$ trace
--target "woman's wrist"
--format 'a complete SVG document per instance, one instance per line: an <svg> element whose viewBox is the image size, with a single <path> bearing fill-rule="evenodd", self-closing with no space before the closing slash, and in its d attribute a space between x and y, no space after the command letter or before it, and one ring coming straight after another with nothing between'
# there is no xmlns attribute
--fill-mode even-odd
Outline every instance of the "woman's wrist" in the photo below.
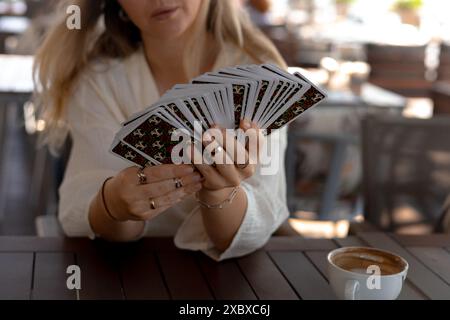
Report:
<svg viewBox="0 0 450 320"><path fill-rule="evenodd" d="M138 239L144 230L145 226L145 222L141 221L121 221L113 220L109 214L105 210L102 197L102 190L100 189L91 203L88 218L91 228L97 237L100 237L108 240L121 242L124 241L130 241Z"/></svg>
<svg viewBox="0 0 450 320"><path fill-rule="evenodd" d="M110 188L113 178L114 177L108 177L103 183L95 198L94 202L95 214L100 214L102 219L102 220L106 220L109 222L117 224L127 222L120 220L112 209L116 206L109 200L113 198Z"/></svg>
<svg viewBox="0 0 450 320"><path fill-rule="evenodd" d="M239 186L235 187L231 187L215 190L202 189L202 190L198 192L197 197L198 202L204 207L210 209L221 209L227 205L231 204L236 196L239 190Z"/></svg>
<svg viewBox="0 0 450 320"><path fill-rule="evenodd" d="M226 199L227 197L236 187L227 187L229 188L225 188L216 190L205 189L205 188L201 189L198 193L198 198L202 200L215 200L222 201Z"/></svg>
<svg viewBox="0 0 450 320"><path fill-rule="evenodd" d="M106 189L108 184L110 183L113 178L114 177L108 177L104 182L99 192L99 195L103 209L109 219L113 221L118 223L123 222L113 214L110 208L111 208L110 202L106 199L110 199L108 191L108 198Z"/></svg>

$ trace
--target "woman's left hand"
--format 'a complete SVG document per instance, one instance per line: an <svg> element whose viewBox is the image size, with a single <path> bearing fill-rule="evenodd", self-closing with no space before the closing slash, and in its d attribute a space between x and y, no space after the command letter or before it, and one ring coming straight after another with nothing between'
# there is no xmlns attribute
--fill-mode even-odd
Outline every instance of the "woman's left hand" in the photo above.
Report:
<svg viewBox="0 0 450 320"><path fill-rule="evenodd" d="M253 123L243 120L240 126L248 139L247 143L242 143L237 139L235 135L227 134L227 130L216 128L205 134L203 138L206 153L210 150L216 151L211 160L214 161L215 165L208 164L198 150L194 150L194 159L202 159L201 163L192 162L204 177L203 186L205 190L211 192L238 187L242 181L249 178L254 175L263 141L264 137L261 130ZM232 141L227 142L227 138Z"/></svg>

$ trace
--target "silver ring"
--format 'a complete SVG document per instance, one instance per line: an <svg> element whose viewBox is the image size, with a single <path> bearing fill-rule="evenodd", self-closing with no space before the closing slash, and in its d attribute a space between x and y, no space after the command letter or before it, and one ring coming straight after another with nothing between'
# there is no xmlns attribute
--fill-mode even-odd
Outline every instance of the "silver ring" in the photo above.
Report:
<svg viewBox="0 0 450 320"><path fill-rule="evenodd" d="M181 179L177 178L172 179L174 180L176 190L177 189L179 189L183 187L183 183Z"/></svg>
<svg viewBox="0 0 450 320"><path fill-rule="evenodd" d="M156 210L157 208L155 201L153 199L149 199L149 202L151 210Z"/></svg>
<svg viewBox="0 0 450 320"><path fill-rule="evenodd" d="M248 161L244 164L237 164L236 166L239 170L243 170L247 168L249 165L249 161Z"/></svg>
<svg viewBox="0 0 450 320"><path fill-rule="evenodd" d="M145 174L143 169L141 167L138 171L137 175L139 180L139 184L142 185L148 184L147 183L147 176Z"/></svg>

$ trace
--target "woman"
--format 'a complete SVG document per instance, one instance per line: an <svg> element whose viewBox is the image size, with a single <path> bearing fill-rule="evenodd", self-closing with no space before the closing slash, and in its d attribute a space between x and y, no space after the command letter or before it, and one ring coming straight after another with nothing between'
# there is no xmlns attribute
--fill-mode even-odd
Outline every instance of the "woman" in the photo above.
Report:
<svg viewBox="0 0 450 320"><path fill-rule="evenodd" d="M47 137L51 146L59 146L69 130L74 143L63 183L60 189L59 219L67 236L97 236L112 241L132 241L143 236L174 236L176 245L181 248L203 251L216 260L244 255L264 245L271 234L288 216L286 205L284 168L280 166L278 175L262 176L258 167L252 166L219 165L215 166L197 165L196 173L191 166L167 165L149 168L141 172L135 167L128 168L108 152L113 137L127 117L153 103L168 89L178 83L186 83L199 74L231 65L270 62L285 67L284 62L272 44L238 12L234 1L209 0L107 0L103 1L73 0L68 3L78 5L82 14L81 30L68 30L64 19L50 32L36 57L36 68L47 125ZM283 154L286 142L285 134L281 134L278 142ZM253 125L245 121L242 125L245 131ZM183 187L174 184L180 178Z"/></svg>

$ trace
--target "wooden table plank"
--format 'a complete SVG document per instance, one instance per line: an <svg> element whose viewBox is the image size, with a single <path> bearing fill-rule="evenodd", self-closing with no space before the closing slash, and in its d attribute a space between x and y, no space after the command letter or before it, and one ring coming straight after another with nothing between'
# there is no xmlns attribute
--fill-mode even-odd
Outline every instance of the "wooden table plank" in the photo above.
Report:
<svg viewBox="0 0 450 320"><path fill-rule="evenodd" d="M258 251L248 256L237 259L240 267L247 280L248 280L258 298L262 300L297 300L298 298L294 291L267 254L265 251Z"/></svg>
<svg viewBox="0 0 450 320"><path fill-rule="evenodd" d="M18 237L0 237L0 252L77 252L92 248L92 246L99 246L110 249L117 248L124 252L129 247L133 247L137 245L141 246L150 251L176 251L178 250L173 243L173 239L165 237L161 238L145 238L135 243L110 243L100 240L93 241L87 238L76 238L48 237L38 238L31 236L22 236Z"/></svg>
<svg viewBox="0 0 450 320"><path fill-rule="evenodd" d="M199 254L197 258L201 269L205 278L206 278L212 291L213 291L215 298L219 300L256 300L257 298L251 287L241 272L235 260L227 260L220 262L216 262L202 254Z"/></svg>
<svg viewBox="0 0 450 320"><path fill-rule="evenodd" d="M345 238L337 238L333 240L338 244L339 247L352 247L357 246L362 247L366 247L367 245L357 237L355 236L349 236Z"/></svg>
<svg viewBox="0 0 450 320"><path fill-rule="evenodd" d="M284 275L300 297L305 300L334 300L337 298L328 283L322 275L302 252L281 252L271 251L270 255Z"/></svg>
<svg viewBox="0 0 450 320"><path fill-rule="evenodd" d="M263 250L268 251L290 251L323 250L331 250L337 248L336 244L332 240L326 239L307 239L302 237L282 236L277 237L272 237L269 241L263 248Z"/></svg>
<svg viewBox="0 0 450 320"><path fill-rule="evenodd" d="M392 234L393 238L404 247L450 247L450 234L441 234L419 235L404 235Z"/></svg>
<svg viewBox="0 0 450 320"><path fill-rule="evenodd" d="M415 257L386 234L375 232L369 232L367 233L362 233L358 234L359 237L374 247L390 251L401 256L408 261L409 264L408 279L425 294L432 299L443 299L450 300L450 286L446 283L430 270L426 267Z"/></svg>
<svg viewBox="0 0 450 320"><path fill-rule="evenodd" d="M398 298L398 300L428 300L428 297L423 294L413 283L412 284L408 278L407 279L403 285L402 290Z"/></svg>
<svg viewBox="0 0 450 320"><path fill-rule="evenodd" d="M445 250L441 248L431 247L408 247L407 249L415 256L424 263L427 267L433 271L445 281L450 285L450 253Z"/></svg>
<svg viewBox="0 0 450 320"><path fill-rule="evenodd" d="M70 275L66 273L68 267L75 264L75 257L73 253L43 253L37 252L35 256L33 283L32 299L37 300L73 300L77 299L77 290L69 290L67 286L67 279Z"/></svg>
<svg viewBox="0 0 450 320"><path fill-rule="evenodd" d="M0 300L26 300L30 299L30 294L32 286L33 260L34 260L33 253L0 253Z"/></svg>
<svg viewBox="0 0 450 320"><path fill-rule="evenodd" d="M311 260L314 265L320 272L324 278L328 281L328 266L327 257L329 252L327 251L309 251L305 252L306 256Z"/></svg>
<svg viewBox="0 0 450 320"><path fill-rule="evenodd" d="M30 236L21 236L19 237L0 237L0 252L75 252L91 246L92 242L93 241L86 238L80 239L72 238L74 239L64 238L38 238Z"/></svg>
<svg viewBox="0 0 450 320"><path fill-rule="evenodd" d="M170 299L170 296L164 282L162 274L159 268L157 260L153 252L142 250L136 250L121 257L119 265L123 288L126 299L139 300L165 300Z"/></svg>
<svg viewBox="0 0 450 320"><path fill-rule="evenodd" d="M214 298L210 290L206 281L202 275L199 266L198 266L192 253L179 250L180 251L168 252L159 252L157 255L165 281L172 299L179 300L183 299L192 300L208 300Z"/></svg>
<svg viewBox="0 0 450 320"><path fill-rule="evenodd" d="M111 253L100 250L91 250L76 253L76 261L81 270L82 278L82 288L79 295L81 300L102 300L106 299L115 300L124 298L116 259L112 255Z"/></svg>

